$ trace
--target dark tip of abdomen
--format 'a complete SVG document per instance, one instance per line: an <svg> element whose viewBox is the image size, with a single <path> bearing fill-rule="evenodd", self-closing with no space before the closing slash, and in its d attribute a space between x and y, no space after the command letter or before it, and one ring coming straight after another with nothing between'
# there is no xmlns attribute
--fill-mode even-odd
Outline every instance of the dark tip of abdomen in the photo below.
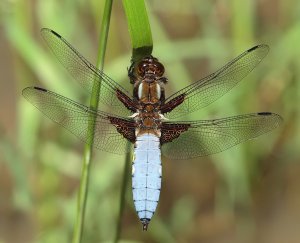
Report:
<svg viewBox="0 0 300 243"><path fill-rule="evenodd" d="M141 218L143 219L140 219L143 226L143 231L147 231L150 220L151 219L145 218Z"/></svg>

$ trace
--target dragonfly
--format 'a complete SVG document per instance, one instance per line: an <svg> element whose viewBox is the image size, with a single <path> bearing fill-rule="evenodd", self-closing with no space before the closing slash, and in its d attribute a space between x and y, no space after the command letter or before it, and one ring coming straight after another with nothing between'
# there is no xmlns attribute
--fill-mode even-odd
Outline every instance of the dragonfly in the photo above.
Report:
<svg viewBox="0 0 300 243"><path fill-rule="evenodd" d="M59 34L50 29L45 28L41 30L41 34L52 52L80 85L89 92L93 93L93 85L100 86L99 101L109 112L93 109L54 92L40 87L27 87L22 92L23 96L45 115L52 120L68 130L82 140L103 151L122 155L133 150L132 175L132 192L135 209L142 224L143 230L147 230L150 221L157 208L160 194L162 175L161 155L171 159L189 159L221 152L240 143L255 138L276 128L284 121L280 115L269 112L260 112L210 120L182 121L177 121L177 118L183 117L209 105L229 91L254 69L268 53L269 47L263 44L252 47L235 58L217 71L191 84L168 97L165 96L165 87L168 82L163 64L156 58L150 55L132 63L128 71L129 80L133 87L133 93L129 92L114 80L93 65ZM94 133L88 132L89 123L94 123Z"/></svg>

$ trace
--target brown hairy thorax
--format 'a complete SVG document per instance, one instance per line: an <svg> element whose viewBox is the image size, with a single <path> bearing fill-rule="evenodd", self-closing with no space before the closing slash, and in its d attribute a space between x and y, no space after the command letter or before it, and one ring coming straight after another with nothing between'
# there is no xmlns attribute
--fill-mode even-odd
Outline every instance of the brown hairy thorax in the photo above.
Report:
<svg viewBox="0 0 300 243"><path fill-rule="evenodd" d="M137 104L137 109L136 113L135 120L137 127L137 134L150 133L160 136L160 129L162 121L161 122L160 109L161 105L164 103L165 99L164 89L164 85L167 79L163 76L165 71L164 67L158 60L158 59L152 56L147 56L137 63L133 64L129 71L129 76L134 86L133 93L133 97Z"/></svg>
<svg viewBox="0 0 300 243"><path fill-rule="evenodd" d="M163 76L165 71L163 64L158 61L158 59L152 56L146 56L138 62L133 62L128 71L128 75L133 86L133 100L130 99L118 89L117 95L118 99L129 109L134 112L133 116L136 130L135 133L136 136L147 133L151 133L161 138L161 130L164 118L163 114L172 110L184 100L183 96L176 100L172 100L165 105L165 91L164 86L167 82L167 78Z"/></svg>

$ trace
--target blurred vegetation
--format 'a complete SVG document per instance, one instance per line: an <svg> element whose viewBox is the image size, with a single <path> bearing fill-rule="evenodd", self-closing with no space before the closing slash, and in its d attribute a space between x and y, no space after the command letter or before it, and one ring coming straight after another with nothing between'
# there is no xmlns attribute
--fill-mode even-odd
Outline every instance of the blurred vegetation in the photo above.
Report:
<svg viewBox="0 0 300 243"><path fill-rule="evenodd" d="M151 0L147 4L154 44L154 53L165 65L170 82L166 88L169 94L212 72L245 50L259 43L266 43L272 48L266 59L237 87L218 101L185 119L206 119L262 111L271 111L282 115L285 120L282 128L217 155L186 161L171 161L163 157L163 184L159 206L147 233L142 232L140 223L134 211L130 185L128 185L122 227L121 242L259 242L263 243L298 242L300 237L300 193L299 121L300 83L300 2L295 0L265 0L167 1ZM63 129L47 119L21 96L21 89L34 85L44 87L86 104L87 96L72 79L46 47L39 35L40 28L49 27L61 34L94 64L96 59L97 40L104 2L95 0L83 1L1 0L0 5L0 74L0 243L33 242L69 242L74 223L83 148L83 144ZM94 150L94 155L83 242L100 242L111 241L115 234L124 162L124 157ZM130 85L126 76L131 53L130 43L126 20L121 1L114 1L105 67L107 74L130 90Z"/></svg>

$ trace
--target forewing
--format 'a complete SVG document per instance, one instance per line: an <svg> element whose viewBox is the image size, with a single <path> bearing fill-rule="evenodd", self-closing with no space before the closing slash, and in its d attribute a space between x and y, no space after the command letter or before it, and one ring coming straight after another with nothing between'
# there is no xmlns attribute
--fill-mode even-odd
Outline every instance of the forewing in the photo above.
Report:
<svg viewBox="0 0 300 243"><path fill-rule="evenodd" d="M189 113L193 112L206 106L218 99L230 90L256 67L268 53L269 49L268 45L258 45L246 51L234 59L216 72L200 80L195 82L175 93L165 100L166 105L174 103L176 101L176 97L183 99L183 102L168 114L166 114L167 117L173 119Z"/></svg>
<svg viewBox="0 0 300 243"><path fill-rule="evenodd" d="M103 104L108 106L110 112L119 115L129 116L131 112L118 100L116 92L119 90L125 94L132 100L132 96L125 89L93 65L88 61L70 44L62 37L54 31L46 28L41 29L41 34L51 50L61 63L80 84L84 88L89 92L92 93L93 85L99 85L100 89L99 102L103 103Z"/></svg>
<svg viewBox="0 0 300 243"><path fill-rule="evenodd" d="M45 89L34 87L29 87L24 89L22 93L25 98L50 119L64 127L83 141L91 144L101 150L118 154L128 153L131 148L127 145L127 140L116 130L122 130L122 126L126 130L128 139L134 135L134 122L130 119L112 116L110 114L99 111L94 111L87 107L60 95ZM89 124L92 124L95 118L93 139L91 135L88 131Z"/></svg>
<svg viewBox="0 0 300 243"><path fill-rule="evenodd" d="M247 140L252 139L272 130L277 127L282 123L282 119L278 114L264 112L266 113L256 113L237 116L213 120L207 120L191 122L183 122L175 123L167 122L162 125L162 137L168 133L173 134L175 126L187 129L173 140L162 145L162 153L167 157L174 159L186 159L218 153L238 144Z"/></svg>

